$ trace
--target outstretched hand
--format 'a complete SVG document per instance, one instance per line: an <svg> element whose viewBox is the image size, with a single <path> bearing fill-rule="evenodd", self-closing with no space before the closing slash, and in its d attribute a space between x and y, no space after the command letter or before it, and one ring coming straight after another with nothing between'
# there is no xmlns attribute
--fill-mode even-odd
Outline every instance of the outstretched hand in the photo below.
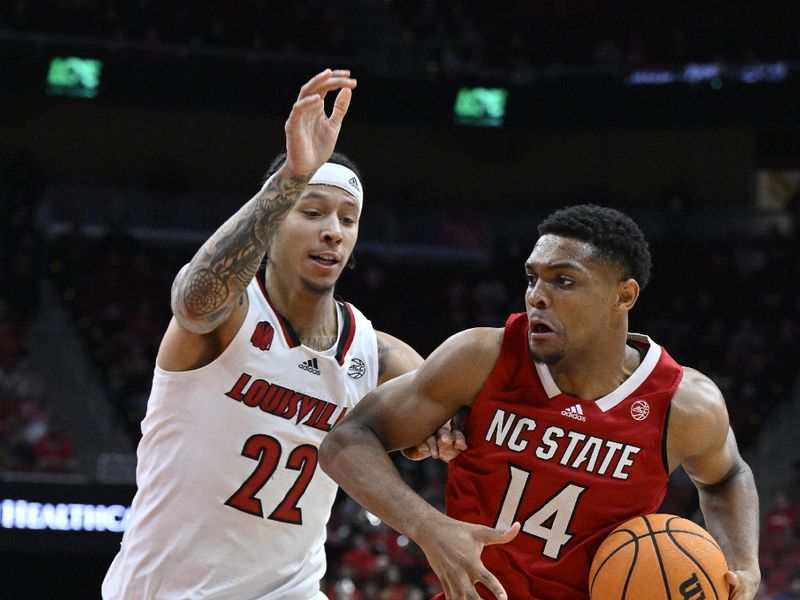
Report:
<svg viewBox="0 0 800 600"><path fill-rule="evenodd" d="M353 89L358 83L350 77L350 70L334 70L326 69L312 78L301 87L298 97L285 124L287 155L286 165L290 172L297 174L307 174L313 172L329 159L335 147L344 117L349 107ZM331 115L326 116L324 101L326 94L336 89L340 90L336 97Z"/></svg>
<svg viewBox="0 0 800 600"><path fill-rule="evenodd" d="M424 540L416 540L425 554L430 565L440 580L446 600L481 600L474 586L480 581L498 600L507 600L508 596L504 588L497 578L484 566L480 558L483 548L488 545L509 543L520 531L520 523L516 522L510 527L504 530L466 523L448 518L446 523L429 528Z"/></svg>

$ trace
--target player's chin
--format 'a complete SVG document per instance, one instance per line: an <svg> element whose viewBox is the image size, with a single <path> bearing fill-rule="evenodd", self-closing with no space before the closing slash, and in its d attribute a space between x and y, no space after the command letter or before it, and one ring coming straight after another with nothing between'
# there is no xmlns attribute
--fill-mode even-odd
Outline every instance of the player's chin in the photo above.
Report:
<svg viewBox="0 0 800 600"><path fill-rule="evenodd" d="M548 365L555 365L562 359L564 355L562 351L558 350L546 350L540 347L532 341L529 345L530 355L535 362L538 363Z"/></svg>
<svg viewBox="0 0 800 600"><path fill-rule="evenodd" d="M303 277L302 280L303 286L310 292L322 295L332 292L335 287L338 277Z"/></svg>

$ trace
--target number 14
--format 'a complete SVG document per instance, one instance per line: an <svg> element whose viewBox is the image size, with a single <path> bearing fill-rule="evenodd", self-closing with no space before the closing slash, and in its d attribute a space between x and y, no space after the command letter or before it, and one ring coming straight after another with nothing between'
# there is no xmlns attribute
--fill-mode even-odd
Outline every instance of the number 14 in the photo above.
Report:
<svg viewBox="0 0 800 600"><path fill-rule="evenodd" d="M522 532L544 540L543 555L552 559L558 559L561 550L573 536L568 531L580 497L587 488L573 483L569 483L537 510L528 516L522 523ZM516 520L520 505L532 473L509 464L509 481L495 525L499 529L508 529ZM545 523L552 518L551 526L547 527Z"/></svg>

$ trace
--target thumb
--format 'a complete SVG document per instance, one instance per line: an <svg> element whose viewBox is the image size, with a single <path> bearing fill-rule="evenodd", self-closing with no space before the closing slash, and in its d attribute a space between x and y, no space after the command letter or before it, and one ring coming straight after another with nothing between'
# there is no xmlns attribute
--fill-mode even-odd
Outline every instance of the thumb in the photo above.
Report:
<svg viewBox="0 0 800 600"><path fill-rule="evenodd" d="M728 571L725 575L726 580L730 586L731 593L735 592L740 585L740 581L738 575L732 571Z"/></svg>
<svg viewBox="0 0 800 600"><path fill-rule="evenodd" d="M352 90L349 88L342 88L337 95L334 104L332 113L330 119L331 122L337 129L340 128L345 115L348 110L352 96Z"/></svg>
<svg viewBox="0 0 800 600"><path fill-rule="evenodd" d="M515 522L510 527L505 530L501 530L489 528L485 528L485 535L482 541L486 545L504 544L510 542L516 537L521 528L520 522Z"/></svg>

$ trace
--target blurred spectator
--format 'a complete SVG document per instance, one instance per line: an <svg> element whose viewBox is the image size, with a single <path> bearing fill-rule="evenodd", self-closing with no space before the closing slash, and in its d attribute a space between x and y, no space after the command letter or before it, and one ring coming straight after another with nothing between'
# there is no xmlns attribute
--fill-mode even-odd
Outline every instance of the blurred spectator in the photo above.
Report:
<svg viewBox="0 0 800 600"><path fill-rule="evenodd" d="M775 600L800 600L800 572L796 572L791 575L788 584L787 589L783 592L775 596Z"/></svg>
<svg viewBox="0 0 800 600"><path fill-rule="evenodd" d="M790 538L796 535L798 523L798 505L795 503L791 503L786 493L780 490L775 495L773 506L764 516L764 535L770 536Z"/></svg>

